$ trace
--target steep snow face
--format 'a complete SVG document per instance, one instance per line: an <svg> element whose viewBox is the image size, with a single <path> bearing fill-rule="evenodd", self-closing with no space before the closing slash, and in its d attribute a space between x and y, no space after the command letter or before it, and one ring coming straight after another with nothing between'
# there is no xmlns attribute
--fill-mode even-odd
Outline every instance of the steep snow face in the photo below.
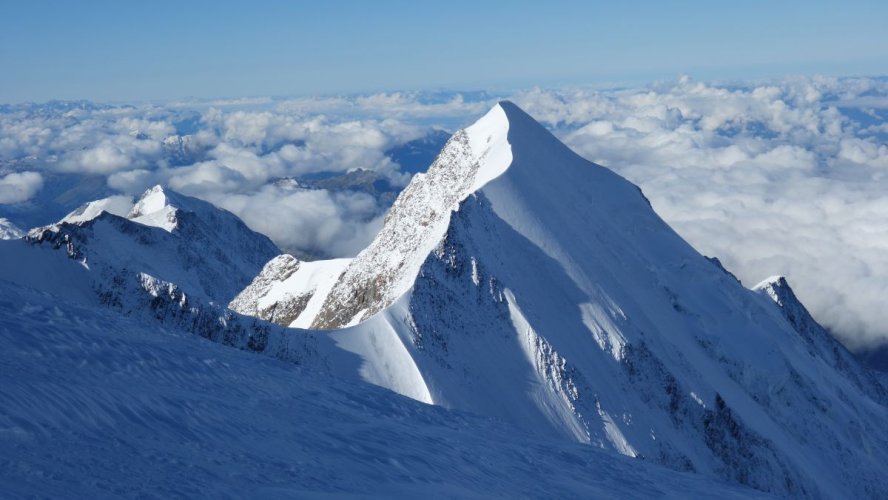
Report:
<svg viewBox="0 0 888 500"><path fill-rule="evenodd" d="M0 279L7 283L13 283L18 286L40 290L60 296L65 297L67 301L94 304L96 299L95 293L90 284L90 274L87 268L74 261L64 252L51 248L36 247L23 239L16 240L0 240L0 275Z"/></svg>
<svg viewBox="0 0 888 500"><path fill-rule="evenodd" d="M675 498L755 498L753 490L614 456L577 444L536 439L498 421L419 403L365 383L343 381L309 369L204 342L165 325L162 330L138 318L128 318L107 310L73 305L54 297L3 282L0 286L0 477L4 498L204 497L253 498L383 497L388 498L446 497ZM169 292L166 286L155 284L159 297Z"/></svg>
<svg viewBox="0 0 888 500"><path fill-rule="evenodd" d="M288 254L283 254L269 261L252 283L232 300L228 307L235 311L286 326L301 328L308 328L314 320L331 289L351 259L338 259L303 262Z"/></svg>
<svg viewBox="0 0 888 500"><path fill-rule="evenodd" d="M739 482L776 494L809 497L886 497L888 488L882 479L888 459L888 436L883 425L888 416L875 385L853 378L859 369L853 359L837 358L823 349L810 349L784 310L741 286L730 274L695 251L656 215L638 188L609 170L581 159L514 105L502 102L476 125L455 134L425 176L417 176L397 200L375 242L350 263L329 294L313 326L325 328L350 327L330 334L340 347L362 357L361 375L367 380L424 401L501 418L532 433L567 438L672 467ZM846 361L853 366L849 372L837 364Z"/></svg>
<svg viewBox="0 0 888 500"><path fill-rule="evenodd" d="M10 221L8 219L0 217L0 240L4 240L19 239L24 236L24 232L20 228Z"/></svg>
<svg viewBox="0 0 888 500"><path fill-rule="evenodd" d="M177 285L195 299L225 305L252 280L268 260L280 253L268 238L252 231L234 215L203 201L181 195L156 186L145 193L125 218L109 213L108 208L119 208L116 201L102 200L88 204L56 224L32 230L27 240L35 245L65 250L69 257L89 269L94 286L100 294L114 289L121 280L125 282L140 272Z"/></svg>

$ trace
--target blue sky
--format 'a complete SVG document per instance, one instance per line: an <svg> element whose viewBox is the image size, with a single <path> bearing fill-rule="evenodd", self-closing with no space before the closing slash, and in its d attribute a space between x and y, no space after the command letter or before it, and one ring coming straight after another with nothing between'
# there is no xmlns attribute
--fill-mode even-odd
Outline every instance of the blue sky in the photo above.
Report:
<svg viewBox="0 0 888 500"><path fill-rule="evenodd" d="M686 73L702 79L753 79L795 74L865 75L884 74L888 64L888 37L885 33L888 1L612 2L482 2L460 1L299 2L293 1L210 2L46 1L3 1L0 16L0 103L84 98L102 101L134 101L194 97L322 94L427 88L506 89L536 85L601 85L638 82Z"/></svg>

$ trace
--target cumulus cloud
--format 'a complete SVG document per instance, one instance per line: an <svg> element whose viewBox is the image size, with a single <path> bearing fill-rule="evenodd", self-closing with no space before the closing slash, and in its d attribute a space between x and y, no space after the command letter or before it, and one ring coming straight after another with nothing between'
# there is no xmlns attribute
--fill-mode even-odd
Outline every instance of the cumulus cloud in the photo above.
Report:
<svg viewBox="0 0 888 500"><path fill-rule="evenodd" d="M28 200L38 191L43 187L43 178L41 174L37 172L25 171L26 172L12 173L8 174L0 178L0 204L11 204L23 202Z"/></svg>
<svg viewBox="0 0 888 500"><path fill-rule="evenodd" d="M249 227L259 232L276 235L275 242L285 250L301 255L316 256L354 256L369 243L381 227L383 217L374 198L364 193L331 193L325 190L310 190L278 185L267 185L254 192L224 195L210 194L206 199L240 216Z"/></svg>

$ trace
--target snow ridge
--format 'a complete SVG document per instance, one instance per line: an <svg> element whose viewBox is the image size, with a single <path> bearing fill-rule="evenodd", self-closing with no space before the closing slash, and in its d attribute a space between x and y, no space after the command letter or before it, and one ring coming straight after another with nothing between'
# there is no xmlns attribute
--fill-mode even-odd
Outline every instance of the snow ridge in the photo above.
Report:
<svg viewBox="0 0 888 500"><path fill-rule="evenodd" d="M133 204L132 198L127 196L113 196L106 198L88 202L73 211L64 217L60 222L75 224L87 222L99 216L104 212L120 216L124 216L130 211Z"/></svg>
<svg viewBox="0 0 888 500"><path fill-rule="evenodd" d="M0 240L10 240L19 239L23 237L25 233L20 228L10 221L8 219L0 217Z"/></svg>
<svg viewBox="0 0 888 500"><path fill-rule="evenodd" d="M96 279L101 282L100 276L107 270L113 274L122 269L129 273L143 272L178 285L202 301L226 304L246 286L268 260L281 253L268 238L251 230L237 217L208 203L155 186L147 191L128 213L128 219L107 211L109 207L119 212L121 200L110 198L88 203L58 223L30 231L27 240L36 245L48 245L54 248L64 247L70 257L95 270Z"/></svg>
<svg viewBox="0 0 888 500"><path fill-rule="evenodd" d="M860 390L884 405L888 404L888 391L872 371L862 366L852 354L813 318L795 294L784 276L772 276L756 285L753 290L769 298L779 309L781 313L792 326L806 345L811 354L825 361L833 368L839 371Z"/></svg>
<svg viewBox="0 0 888 500"><path fill-rule="evenodd" d="M586 498L620 497L685 499L709 496L727 499L766 497L750 489L613 456L583 445L531 438L521 431L484 417L422 404L365 383L337 379L309 368L262 358L169 330L160 332L154 324L93 307L80 306L4 281L0 287L0 358L4 376L0 388L3 411L0 421L0 483L5 497L99 498L120 497L313 498L331 496L410 498L431 494L461 498L483 496Z"/></svg>

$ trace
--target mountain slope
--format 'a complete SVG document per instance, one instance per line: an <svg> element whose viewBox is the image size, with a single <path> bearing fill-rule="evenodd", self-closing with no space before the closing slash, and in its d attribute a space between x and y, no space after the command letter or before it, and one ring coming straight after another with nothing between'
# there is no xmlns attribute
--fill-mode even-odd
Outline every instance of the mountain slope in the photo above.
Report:
<svg viewBox="0 0 888 500"><path fill-rule="evenodd" d="M612 172L580 158L512 103L500 103L476 124L455 134L426 174L418 174L395 203L378 238L349 264L327 297L312 327L339 330L329 333L339 346L362 357L361 376L370 381L422 401L498 417L536 434L571 439L672 467L735 481L777 494L813 497L884 497L888 437L882 427L888 413L872 385L858 383L826 352L811 352L783 312L766 298L743 288L733 277L690 247L655 214L638 188Z"/></svg>
<svg viewBox="0 0 888 500"><path fill-rule="evenodd" d="M229 308L242 314L253 316L284 326L299 328L308 328L314 320L335 282L351 259L338 259L315 261L301 261L289 254L283 254L269 261L251 284L229 303Z"/></svg>

